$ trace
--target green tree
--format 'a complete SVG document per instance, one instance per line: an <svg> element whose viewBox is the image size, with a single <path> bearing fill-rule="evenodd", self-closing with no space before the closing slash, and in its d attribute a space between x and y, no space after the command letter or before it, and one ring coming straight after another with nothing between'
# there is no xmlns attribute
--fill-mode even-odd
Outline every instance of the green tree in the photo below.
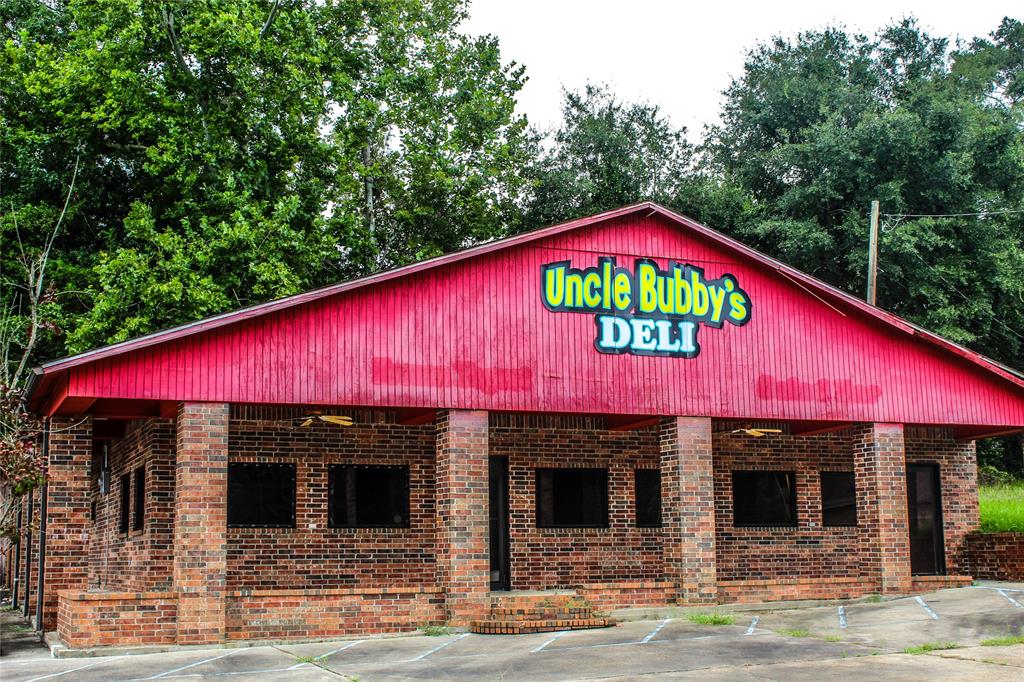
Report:
<svg viewBox="0 0 1024 682"><path fill-rule="evenodd" d="M503 63L494 38L472 39L458 32L465 4L455 0L347 0L285 3L274 0L79 0L45 3L15 0L0 8L0 199L5 278L21 280L22 259L8 258L19 241L29 253L40 253L61 209L73 165L81 166L63 227L54 244L49 276L55 292L51 328L39 348L40 356L80 350L429 255L500 234L525 186L519 169L527 149L524 120L514 115L514 96L524 81L523 69ZM23 326L27 316L5 287L4 309L17 308L11 327Z"/></svg>
<svg viewBox="0 0 1024 682"><path fill-rule="evenodd" d="M741 213L732 228L741 239L859 296L863 296L867 251L866 211L871 199L880 199L886 217L881 242L879 305L918 322L936 332L1017 366L1024 366L1024 249L1021 229L1024 204L1024 141L1019 92L1019 68L1022 42L1019 22L1007 19L989 40L980 40L951 51L946 40L926 35L910 18L868 37L833 28L801 34L793 41L777 38L750 51L743 73L727 90L721 125L711 128L702 153L720 186L738 188L753 200L753 209ZM927 218L918 215L983 214Z"/></svg>
<svg viewBox="0 0 1024 682"><path fill-rule="evenodd" d="M674 126L657 106L639 102L623 102L605 88L588 84L583 92L565 92L562 124L546 140L538 136L534 142L540 146L549 145L529 171L535 190L526 210L523 225L528 228L551 224L645 200L669 203L689 169L692 150L685 140L685 130Z"/></svg>

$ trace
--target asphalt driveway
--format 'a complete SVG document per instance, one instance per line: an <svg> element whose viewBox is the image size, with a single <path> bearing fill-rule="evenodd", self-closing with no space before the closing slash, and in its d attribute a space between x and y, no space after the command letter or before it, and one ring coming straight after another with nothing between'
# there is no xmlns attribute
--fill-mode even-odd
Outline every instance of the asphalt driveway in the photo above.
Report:
<svg viewBox="0 0 1024 682"><path fill-rule="evenodd" d="M42 647L17 648L0 659L3 680L22 682L45 680L172 680L181 678L211 680L441 680L506 680L634 679L645 676L709 680L816 680L855 676L883 676L887 680L918 680L932 678L995 680L1024 680L1024 645L978 646L989 639L1024 634L1024 585L989 585L940 591L878 603L853 603L769 611L744 608L714 610L733 617L732 625L703 625L691 621L692 609L670 609L624 613L625 617L646 617L607 629L514 636L479 635L462 633L224 649L178 651L141 655L52 659Z"/></svg>

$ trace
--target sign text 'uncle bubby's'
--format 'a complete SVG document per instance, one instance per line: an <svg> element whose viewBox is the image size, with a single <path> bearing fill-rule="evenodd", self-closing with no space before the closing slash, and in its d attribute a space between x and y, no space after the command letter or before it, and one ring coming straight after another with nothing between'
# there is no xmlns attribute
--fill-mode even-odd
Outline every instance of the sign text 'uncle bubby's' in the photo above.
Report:
<svg viewBox="0 0 1024 682"><path fill-rule="evenodd" d="M752 303L733 275L725 274L714 280L706 280L702 268L669 260L668 268L663 270L651 259L635 259L633 271L617 265L614 257L599 257L596 266L581 269L572 267L570 260L541 265L541 291L544 307L555 312L594 313L597 330L595 348L602 353L648 355L693 358L700 352L697 334L700 324L720 329L726 321L740 327L751 319Z"/></svg>

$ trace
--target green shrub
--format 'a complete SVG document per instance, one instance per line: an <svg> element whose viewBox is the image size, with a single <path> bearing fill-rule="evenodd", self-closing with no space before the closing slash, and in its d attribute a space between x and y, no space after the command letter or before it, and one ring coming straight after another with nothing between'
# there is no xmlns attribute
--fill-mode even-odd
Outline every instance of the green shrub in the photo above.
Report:
<svg viewBox="0 0 1024 682"><path fill-rule="evenodd" d="M1019 644L1024 644L1024 635L1013 635L1009 636L986 639L981 642L981 646L1009 646Z"/></svg>
<svg viewBox="0 0 1024 682"><path fill-rule="evenodd" d="M1008 484L988 486L984 485L979 488L979 499L980 529L984 532L1024 532L1024 482L1018 481Z"/></svg>
<svg viewBox="0 0 1024 682"><path fill-rule="evenodd" d="M903 653L917 655L939 650L948 650L961 648L960 644L953 642L937 642L935 643L927 643L917 646L905 648Z"/></svg>

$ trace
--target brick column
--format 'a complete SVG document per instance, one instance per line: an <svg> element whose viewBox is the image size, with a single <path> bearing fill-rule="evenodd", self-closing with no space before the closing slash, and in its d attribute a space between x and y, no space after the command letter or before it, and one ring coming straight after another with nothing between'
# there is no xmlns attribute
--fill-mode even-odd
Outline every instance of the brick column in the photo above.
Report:
<svg viewBox="0 0 1024 682"><path fill-rule="evenodd" d="M58 592L62 590L84 590L88 588L91 484L90 471L92 455L92 417L52 418L50 425L47 470L47 514L43 614L43 630L56 629ZM35 611L35 566L32 566L31 607ZM33 533L33 542L38 548L38 538Z"/></svg>
<svg viewBox="0 0 1024 682"><path fill-rule="evenodd" d="M871 562L878 566L882 594L897 594L909 592L911 585L905 450L903 424L876 423L865 426L854 443L854 460L858 507L858 524L863 528L867 538L865 550Z"/></svg>
<svg viewBox="0 0 1024 682"><path fill-rule="evenodd" d="M489 590L489 542L488 413L483 411L448 410L438 412L436 431L436 504L438 524L437 553L438 581L445 594L448 619L452 624L461 625L484 614Z"/></svg>
<svg viewBox="0 0 1024 682"><path fill-rule="evenodd" d="M175 499L173 585L178 595L178 644L201 644L223 642L225 634L226 543L227 518L226 514L229 405L214 403L183 403L178 406Z"/></svg>
<svg viewBox="0 0 1024 682"><path fill-rule="evenodd" d="M660 433L662 490L662 521L664 568L667 579L676 582L678 600L682 603L711 603L717 599L714 483L712 449L712 424L710 418L688 417L672 417L662 419Z"/></svg>

